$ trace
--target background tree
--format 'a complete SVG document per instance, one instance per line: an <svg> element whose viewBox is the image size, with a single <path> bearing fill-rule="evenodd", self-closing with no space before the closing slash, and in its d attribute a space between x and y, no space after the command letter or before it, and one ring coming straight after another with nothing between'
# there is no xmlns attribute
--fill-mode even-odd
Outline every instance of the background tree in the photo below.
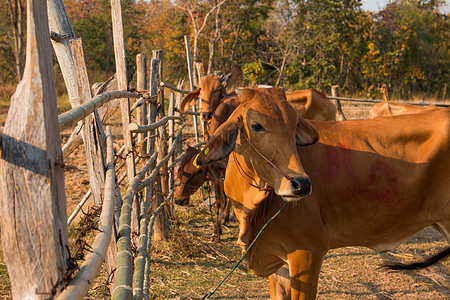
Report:
<svg viewBox="0 0 450 300"><path fill-rule="evenodd" d="M187 77L186 58L184 35L194 36L193 51L196 61L203 62L210 72L217 69L225 73L233 72L232 82L236 86L243 85L243 81L284 86L289 90L314 87L327 93L332 85L339 84L342 93L353 95L379 96L377 87L381 84L390 84L389 90L392 97L405 98L420 95L443 98L449 80L450 54L448 50L450 41L449 15L439 12L440 0L394 0L377 13L369 13L361 10L361 0L191 0L187 1L157 0L123 0L127 60L132 64L138 52L149 52L155 49L165 49L164 79L174 82ZM112 50L111 18L108 0L66 0L65 4L77 37L82 37L90 78L94 81L102 81L114 72L114 62ZM14 20L19 21L19 10L15 18L14 7L20 8L24 0L10 0L0 2L0 71L3 90L6 82L17 83L20 76L13 29ZM250 70L257 70L257 76Z"/></svg>
<svg viewBox="0 0 450 300"><path fill-rule="evenodd" d="M12 52L14 56L15 68L15 72L18 80L20 80L22 77L24 65L24 52L25 24L26 15L25 8L25 0L8 0L8 9L10 16L10 27L8 27L12 29L12 33L14 42L14 47Z"/></svg>

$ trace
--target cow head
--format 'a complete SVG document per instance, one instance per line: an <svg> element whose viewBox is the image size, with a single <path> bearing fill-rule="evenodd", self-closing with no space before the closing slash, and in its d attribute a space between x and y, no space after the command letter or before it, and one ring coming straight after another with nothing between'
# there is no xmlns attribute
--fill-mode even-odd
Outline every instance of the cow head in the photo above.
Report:
<svg viewBox="0 0 450 300"><path fill-rule="evenodd" d="M189 93L182 101L180 105L180 112L186 112L188 108L196 104L200 98L202 102L202 110L201 108L202 118L207 120L211 119L213 113L222 100L226 95L225 89L229 76L220 76L208 75L202 77L200 82L199 87Z"/></svg>
<svg viewBox="0 0 450 300"><path fill-rule="evenodd" d="M207 166L198 167L198 169L194 163L195 158L201 151L195 148L189 147L186 151L186 155L181 159L177 173L179 184L175 192L175 203L179 205L186 206L189 202L189 197L196 192L199 187L206 181L207 177Z"/></svg>
<svg viewBox="0 0 450 300"><path fill-rule="evenodd" d="M216 131L201 153L197 155L196 162L199 166L206 165L224 158L235 148L237 161L245 174L260 186L270 186L274 188L276 194L280 195L287 201L295 201L311 193L310 179L304 172L296 147L315 143L319 137L311 124L304 120L298 118L296 112L286 100L285 94L281 88L273 88L271 89L245 89L238 91L238 98L241 104L233 113ZM280 171L276 170L273 166L263 159L263 156L272 162Z"/></svg>

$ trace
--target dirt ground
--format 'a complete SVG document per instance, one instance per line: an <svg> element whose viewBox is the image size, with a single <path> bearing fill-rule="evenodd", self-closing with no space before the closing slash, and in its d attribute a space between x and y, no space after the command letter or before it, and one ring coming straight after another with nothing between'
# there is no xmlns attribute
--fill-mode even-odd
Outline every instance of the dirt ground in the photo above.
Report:
<svg viewBox="0 0 450 300"><path fill-rule="evenodd" d="M424 270L405 272L390 272L378 268L382 263L397 261L405 262L420 260L449 245L434 228L426 228L394 251L380 254L369 249L360 247L348 247L330 251L326 257L320 274L318 299L450 299L450 259ZM200 299L208 292L212 291L240 258L241 250L236 244L238 232L238 222L234 220L224 228L224 234L220 242L210 240L213 230L212 220L216 209L198 205L202 200L199 192L192 197L189 207L174 206L171 227L170 240L166 243L153 244L151 251L152 262L151 279L151 299ZM211 298L216 299L269 299L268 279L255 276L249 271L244 261ZM90 187L84 157L84 148L80 147L66 159L65 175L68 216ZM10 295L6 268L0 253L0 298L11 299ZM343 105L347 118L367 118L367 106ZM105 277L104 272L94 284L94 288L85 299L109 299L108 294L96 293L99 289L104 290ZM121 146L117 138L116 150ZM64 140L68 134L63 134Z"/></svg>

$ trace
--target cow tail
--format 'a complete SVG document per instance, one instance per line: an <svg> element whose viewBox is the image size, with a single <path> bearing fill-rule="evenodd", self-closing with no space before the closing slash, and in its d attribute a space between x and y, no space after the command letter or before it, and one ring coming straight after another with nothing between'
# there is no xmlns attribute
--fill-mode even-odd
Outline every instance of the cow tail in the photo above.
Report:
<svg viewBox="0 0 450 300"><path fill-rule="evenodd" d="M447 248L432 256L425 260L426 261L411 263L406 264L400 263L386 264L382 265L382 268L384 268L392 270L413 270L422 269L430 266L436 263L450 255L450 247L447 247Z"/></svg>

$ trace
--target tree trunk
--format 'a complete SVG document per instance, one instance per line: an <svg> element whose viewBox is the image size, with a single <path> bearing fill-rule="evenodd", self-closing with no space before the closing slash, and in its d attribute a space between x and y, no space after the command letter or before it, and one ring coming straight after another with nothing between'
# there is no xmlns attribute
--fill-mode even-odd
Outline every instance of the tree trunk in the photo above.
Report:
<svg viewBox="0 0 450 300"><path fill-rule="evenodd" d="M46 1L28 0L27 5L27 53L23 79L19 84L13 97L4 130L2 142L1 179L3 194L1 198L2 234L3 251L12 287L13 299L47 299L59 294L63 284L63 277L68 268L67 261L69 257L66 203L64 188L63 158L62 158L53 67L49 35Z"/></svg>
<svg viewBox="0 0 450 300"><path fill-rule="evenodd" d="M15 0L13 5L12 0L8 0L9 2L10 11L11 19L13 24L12 28L14 39L14 47L15 67L19 82L22 78L23 62L23 57L24 53L23 44L24 34L23 27L25 23L24 14L24 5L25 1L21 0Z"/></svg>

